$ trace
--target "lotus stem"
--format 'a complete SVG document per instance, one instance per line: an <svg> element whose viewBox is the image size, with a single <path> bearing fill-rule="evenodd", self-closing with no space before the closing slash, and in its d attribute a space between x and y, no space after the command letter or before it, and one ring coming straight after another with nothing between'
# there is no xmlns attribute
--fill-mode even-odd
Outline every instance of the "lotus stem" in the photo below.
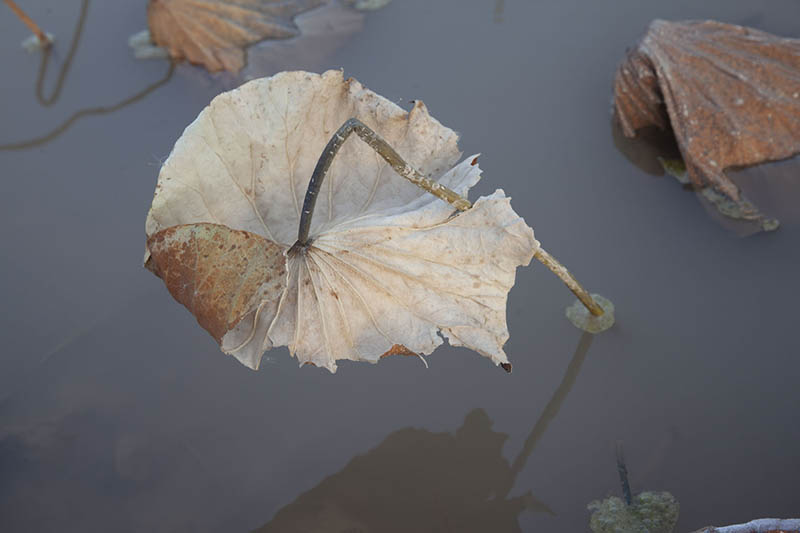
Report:
<svg viewBox="0 0 800 533"><path fill-rule="evenodd" d="M89 6L89 0L82 0L78 21L74 32L71 43L60 70L52 93L49 97L45 97L44 92L44 83L50 57L52 53L52 46L45 49L41 62L36 84L36 96L40 104L46 107L53 105L58 99L63 88L66 77L71 67L72 62L76 53L84 28Z"/></svg>
<svg viewBox="0 0 800 533"><path fill-rule="evenodd" d="M616 459L618 472L620 479L624 501L628 505L632 505L632 495L628 478L628 471L624 459L622 442L618 441L616 445Z"/></svg>
<svg viewBox="0 0 800 533"><path fill-rule="evenodd" d="M588 310L594 316L601 316L605 313L603 309L582 286L569 271L568 269L544 249L540 248L541 249L533 256L558 276Z"/></svg>
<svg viewBox="0 0 800 533"><path fill-rule="evenodd" d="M47 48L52 44L50 40L44 32L13 0L3 0L17 16L31 31L38 39L43 48Z"/></svg>
<svg viewBox="0 0 800 533"><path fill-rule="evenodd" d="M290 250L308 247L310 227L316 200L327 172L341 147L350 135L354 132L389 164L398 174L424 190L449 203L462 212L473 207L469 200L441 184L426 177L403 159L386 141L370 128L356 118L350 118L336 131L324 149L316 165L309 183L303 204L298 232L297 241ZM604 310L561 263L541 247L534 257L540 261L559 277L578 298L594 317L604 315Z"/></svg>
<svg viewBox="0 0 800 533"><path fill-rule="evenodd" d="M349 118L336 132L326 146L317 163L308 186L303 205L299 227L297 241L293 247L304 247L308 245L311 221L317 197L326 174L339 150L351 133L355 132L359 137L377 153L402 177L428 192L452 205L462 211L470 208L471 204L468 200L450 189L424 176L409 164L382 138L375 132L356 118Z"/></svg>

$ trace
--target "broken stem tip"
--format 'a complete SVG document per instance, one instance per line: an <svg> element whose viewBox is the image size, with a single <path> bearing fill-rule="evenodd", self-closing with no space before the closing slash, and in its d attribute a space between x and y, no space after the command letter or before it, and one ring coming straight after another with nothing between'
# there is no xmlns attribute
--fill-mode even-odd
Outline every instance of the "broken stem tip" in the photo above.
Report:
<svg viewBox="0 0 800 533"><path fill-rule="evenodd" d="M311 221L317 197L326 174L339 150L351 133L355 132L359 137L379 155L402 177L426 191L449 203L459 210L463 211L471 208L471 203L465 198L448 188L424 176L404 160L389 144L370 128L356 118L350 118L336 131L324 149L316 165L309 183L303 204L298 232L298 239L293 247L306 247L309 243L309 234Z"/></svg>
<svg viewBox="0 0 800 533"><path fill-rule="evenodd" d="M592 315L598 317L604 315L604 310L581 285L569 271L561 263L545 250L541 249L533 256L559 277L576 296Z"/></svg>
<svg viewBox="0 0 800 533"><path fill-rule="evenodd" d="M36 36L43 47L49 47L52 43L45 33L13 0L3 0L6 4L31 31Z"/></svg>

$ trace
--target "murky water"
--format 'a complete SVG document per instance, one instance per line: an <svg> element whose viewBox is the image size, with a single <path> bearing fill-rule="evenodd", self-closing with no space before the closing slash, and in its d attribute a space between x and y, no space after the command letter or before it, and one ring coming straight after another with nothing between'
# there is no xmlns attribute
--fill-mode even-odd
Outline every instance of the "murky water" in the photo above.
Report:
<svg viewBox="0 0 800 533"><path fill-rule="evenodd" d="M145 2L90 2L81 37L56 102L44 107L35 96L39 59L18 48L27 31L6 11L0 18L0 145L43 138L81 109L92 109L50 140L0 154L4 192L0 197L0 291L4 304L0 366L0 531L27 531L314 531L586 531L589 501L620 493L613 446L623 440L633 490L669 490L681 503L680 531L768 516L799 515L800 357L796 332L800 230L797 160L736 173L751 198L784 222L779 232L743 237L720 222L671 178L652 176L615 148L609 112L611 82L616 65L652 19L710 18L749 25L781 35L800 36L800 4L793 1L654 2L397 0L381 11L341 22L339 33L281 47L248 67L247 75L267 75L279 67L319 71L336 67L401 105L422 98L436 118L461 133L464 153L481 152L484 175L475 196L503 187L546 248L568 265L589 288L613 299L619 316L615 329L585 338L562 315L573 296L538 263L519 271L509 302L511 376L467 350L442 347L429 358L430 370L413 358L388 358L376 366L343 363L335 376L317 368L298 368L284 348L269 353L256 373L225 356L153 275L141 268L144 223L160 164L183 129L216 94L242 81L184 66L144 97L119 107L169 74L166 62L132 60L126 38L145 26ZM43 88L48 98L67 55L82 3L27 1L24 8L59 39Z"/></svg>

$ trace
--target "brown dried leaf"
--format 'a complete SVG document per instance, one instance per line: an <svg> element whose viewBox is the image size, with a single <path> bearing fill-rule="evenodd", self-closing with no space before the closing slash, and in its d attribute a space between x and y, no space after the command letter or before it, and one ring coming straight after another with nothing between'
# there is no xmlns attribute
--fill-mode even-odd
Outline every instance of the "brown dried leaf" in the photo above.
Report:
<svg viewBox="0 0 800 533"><path fill-rule="evenodd" d="M382 358L394 355L413 356L419 356L419 354L410 350L406 347L400 344L394 344L390 349L381 355L381 359Z"/></svg>
<svg viewBox="0 0 800 533"><path fill-rule="evenodd" d="M200 223L174 226L154 234L146 241L150 256L145 266L162 279L173 297L187 308L197 319L198 323L212 335L226 352L248 360L256 356L260 359L261 351L272 347L259 344L257 354L241 354L239 349L255 332L254 322L258 314L263 317L274 316L280 296L285 288L285 248L253 233L231 229L223 225Z"/></svg>
<svg viewBox="0 0 800 533"><path fill-rule="evenodd" d="M150 0L147 8L148 22L152 39L158 45L167 48L173 59L186 59L192 63L204 65L209 71L227 70L237 72L245 65L244 47L265 39L283 39L298 36L298 30L292 19L296 15L324 4L326 0Z"/></svg>
<svg viewBox="0 0 800 533"><path fill-rule="evenodd" d="M737 186L724 173L725 168L746 166L789 157L800 152L800 40L779 37L754 29L711 21L670 22L656 19L651 24L646 35L617 70L614 90L615 110L626 136L633 137L638 129L653 125L663 128L671 125L693 184L699 188L711 186L745 208L755 218L751 205L745 203Z"/></svg>

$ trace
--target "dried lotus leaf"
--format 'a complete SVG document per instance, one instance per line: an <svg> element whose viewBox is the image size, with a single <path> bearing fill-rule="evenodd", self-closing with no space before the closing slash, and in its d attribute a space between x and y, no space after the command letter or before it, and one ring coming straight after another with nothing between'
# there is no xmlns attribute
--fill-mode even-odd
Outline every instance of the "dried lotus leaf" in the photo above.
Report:
<svg viewBox="0 0 800 533"><path fill-rule="evenodd" d="M293 21L294 16L324 4L326 0L150 0L147 11L148 23L152 39L157 45L167 48L171 57L175 59L186 59L192 63L204 65L209 71L229 70L237 73L245 64L245 47L266 39L283 39L298 36L298 30Z"/></svg>
<svg viewBox="0 0 800 533"><path fill-rule="evenodd" d="M229 328L222 338L223 352L239 342L247 345L235 353L244 364L256 368L262 349L286 345L299 362L336 371L338 360L378 362L385 353L429 354L447 338L451 345L469 347L506 369L509 365L503 346L507 340L506 303L518 266L528 264L539 247L532 230L514 210L502 190L476 200L472 208L462 212L403 178L365 143L355 137L343 144L319 193L308 245L295 248L303 198L320 155L337 129L351 117L362 120L426 177L464 196L479 179L481 170L472 156L458 163L457 135L430 116L420 101L408 112L334 70L320 75L303 72L289 72L254 81L219 96L187 127L161 170L145 231L151 236L183 224L218 224L251 232L290 251L271 267L285 272L277 309L269 306L251 317L258 298L240 310L249 314L238 323L253 325L244 331L220 320L215 335ZM275 301L271 290L265 299L272 307Z"/></svg>
<svg viewBox="0 0 800 533"><path fill-rule="evenodd" d="M692 182L697 188L712 187L742 207L743 218L761 218L744 199L736 184L725 175L725 169L787 158L800 152L800 40L780 37L754 29L712 21L673 22L657 20L652 22L644 38L619 66L614 83L614 108L626 136L633 137L639 129L653 125L663 129L671 126Z"/></svg>

